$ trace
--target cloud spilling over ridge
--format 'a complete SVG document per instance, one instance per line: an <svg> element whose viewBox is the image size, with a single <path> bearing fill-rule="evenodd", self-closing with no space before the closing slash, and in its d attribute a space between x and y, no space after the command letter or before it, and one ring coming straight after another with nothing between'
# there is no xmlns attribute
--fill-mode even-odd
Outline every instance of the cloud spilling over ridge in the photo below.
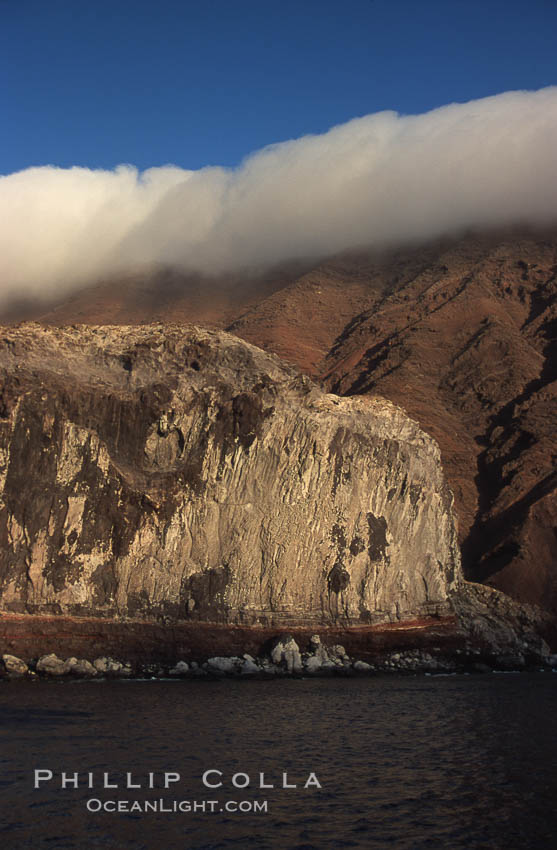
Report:
<svg viewBox="0 0 557 850"><path fill-rule="evenodd" d="M401 116L391 111L360 117L318 136L308 136L264 148L248 157L236 170L210 167L193 172L170 166L139 172L129 165L111 171L37 167L0 178L0 295L48 295L60 290L76 288L96 278L151 263L169 263L210 274L270 265L284 260L323 256L354 247L389 245L454 233L468 227L488 227L519 223L542 225L557 220L557 86L534 92L511 92L463 104L452 104L418 116Z"/></svg>

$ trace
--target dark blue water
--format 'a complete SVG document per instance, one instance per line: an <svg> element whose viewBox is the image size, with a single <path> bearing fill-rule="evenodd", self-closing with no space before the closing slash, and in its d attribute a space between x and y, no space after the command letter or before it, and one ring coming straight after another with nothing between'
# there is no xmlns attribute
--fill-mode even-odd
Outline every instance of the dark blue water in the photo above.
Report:
<svg viewBox="0 0 557 850"><path fill-rule="evenodd" d="M506 675L258 682L233 681L32 683L2 683L0 690L0 846L7 848L153 848L267 850L327 850L331 848L464 848L547 848L555 846L557 831L557 674ZM110 782L123 781L128 770L133 783L148 783L149 771L160 784L163 771L180 773L180 782L167 789L60 789L60 771L79 772L83 781L90 770L99 781L107 770ZM114 801L161 801L168 807L175 801L216 801L217 811L141 813L87 812L90 799L114 805ZM225 786L214 791L204 787L200 778L207 769L221 770ZM259 774L278 785L284 771L296 789L259 790ZM226 812L226 804L249 806L267 801L268 812ZM254 784L241 791L229 785L231 775L246 772ZM33 770L52 770L55 779L33 790ZM323 788L299 787L313 771Z"/></svg>

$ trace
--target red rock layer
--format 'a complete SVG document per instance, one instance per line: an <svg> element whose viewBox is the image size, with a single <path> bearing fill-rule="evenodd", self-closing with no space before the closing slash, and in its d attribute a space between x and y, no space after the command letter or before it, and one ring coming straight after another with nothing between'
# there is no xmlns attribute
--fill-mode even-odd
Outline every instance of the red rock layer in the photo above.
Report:
<svg viewBox="0 0 557 850"><path fill-rule="evenodd" d="M137 620L120 621L108 619L4 614L0 619L0 654L9 653L28 661L53 651L61 657L83 657L91 660L100 656L111 655L117 659L134 663L174 663L178 660L203 660L208 657L241 655L246 652L258 656L265 652L278 633L276 628L256 628L195 622L169 625ZM320 628L319 633L326 645L342 644L351 657L371 661L383 652L416 648L428 649L441 644L445 650L464 646L464 639L453 617L382 626L368 626L345 629ZM293 628L288 630L298 643L302 651L308 651L310 638L316 629Z"/></svg>

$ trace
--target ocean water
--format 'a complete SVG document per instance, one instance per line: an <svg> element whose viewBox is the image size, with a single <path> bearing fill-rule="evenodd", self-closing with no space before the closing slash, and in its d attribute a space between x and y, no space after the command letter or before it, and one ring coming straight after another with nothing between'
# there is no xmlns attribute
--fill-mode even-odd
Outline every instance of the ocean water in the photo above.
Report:
<svg viewBox="0 0 557 850"><path fill-rule="evenodd" d="M0 846L8 850L24 848L151 848L191 850L327 850L331 848L443 848L449 850L480 848L550 848L557 838L557 675L549 673L460 676L260 681L0 682ZM61 788L63 770L70 780L77 771L78 788ZM259 788L260 773L274 789ZM108 784L120 784L118 789L102 788L105 771ZM208 770L207 781L223 787L207 788L202 779ZM147 804L172 811L143 811ZM127 772L131 784L142 785L140 789L125 788ZM283 773L295 788L282 788ZM34 788L35 770L43 780Z"/></svg>

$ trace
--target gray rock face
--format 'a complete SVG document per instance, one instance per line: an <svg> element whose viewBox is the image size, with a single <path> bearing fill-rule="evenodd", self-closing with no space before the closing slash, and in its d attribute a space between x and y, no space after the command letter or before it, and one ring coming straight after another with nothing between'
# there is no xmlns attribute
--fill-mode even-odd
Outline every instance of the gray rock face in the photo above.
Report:
<svg viewBox="0 0 557 850"><path fill-rule="evenodd" d="M459 580L459 560L451 496L442 474L438 446L399 408L381 398L341 398L324 393L294 369L258 349L227 334L175 326L47 328L28 323L4 331L0 343L0 561L0 607L17 612L113 616L267 625L376 624L452 613L450 598Z"/></svg>
<svg viewBox="0 0 557 850"><path fill-rule="evenodd" d="M509 666L513 669L524 665L526 658L541 663L550 663L550 648L540 635L542 630L545 616L537 607L519 603L499 591L489 587L469 582L463 582L453 600L454 607L461 627L467 635L469 646L484 647L496 660L499 666L503 668Z"/></svg>

